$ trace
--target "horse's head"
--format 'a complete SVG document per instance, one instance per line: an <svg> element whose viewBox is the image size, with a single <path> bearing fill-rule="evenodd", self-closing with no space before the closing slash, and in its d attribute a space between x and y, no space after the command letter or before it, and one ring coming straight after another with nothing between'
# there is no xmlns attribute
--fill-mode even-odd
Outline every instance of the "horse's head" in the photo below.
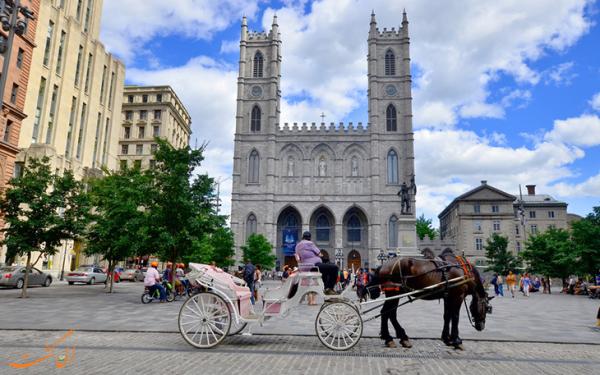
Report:
<svg viewBox="0 0 600 375"><path fill-rule="evenodd" d="M487 314L492 314L492 307L490 302L494 297L489 297L486 292L483 292L483 296L477 293L474 293L470 306L470 311L474 322L474 326L476 330L481 331L485 328L485 323Z"/></svg>

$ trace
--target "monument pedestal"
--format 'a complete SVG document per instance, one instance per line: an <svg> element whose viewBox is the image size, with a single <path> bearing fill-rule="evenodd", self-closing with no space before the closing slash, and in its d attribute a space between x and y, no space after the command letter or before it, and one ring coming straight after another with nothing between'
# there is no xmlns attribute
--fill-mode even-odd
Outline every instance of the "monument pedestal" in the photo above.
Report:
<svg viewBox="0 0 600 375"><path fill-rule="evenodd" d="M415 218L412 217L408 218L401 218L398 223L398 241L397 256L402 257L422 257L422 255L419 251L417 246L416 223Z"/></svg>

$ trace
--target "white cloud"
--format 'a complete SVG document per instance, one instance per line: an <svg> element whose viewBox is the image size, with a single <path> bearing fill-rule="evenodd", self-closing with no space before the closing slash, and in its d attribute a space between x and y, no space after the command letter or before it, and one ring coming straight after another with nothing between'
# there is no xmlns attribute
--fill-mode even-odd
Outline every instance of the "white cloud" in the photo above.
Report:
<svg viewBox="0 0 600 375"><path fill-rule="evenodd" d="M545 140L555 142L559 142L584 147L590 147L600 145L600 118L595 115L583 115L579 117L570 118L563 120L555 120L553 129L545 135Z"/></svg>
<svg viewBox="0 0 600 375"><path fill-rule="evenodd" d="M104 2L102 25L102 40L110 51L117 54L127 62L132 61L137 54L144 50L145 44L157 37L180 34L194 39L211 39L214 33L225 29L233 23L239 22L243 14L253 17L258 10L257 1L237 0L179 0L175 1L153 0L131 0L123 1L109 0Z"/></svg>
<svg viewBox="0 0 600 375"><path fill-rule="evenodd" d="M239 44L240 46L239 40L225 40L227 41L222 41L220 49L220 53L238 53L240 49Z"/></svg>
<svg viewBox="0 0 600 375"><path fill-rule="evenodd" d="M600 112L600 92L598 93L596 93L589 102L589 103L592 108L593 109Z"/></svg>
<svg viewBox="0 0 600 375"><path fill-rule="evenodd" d="M553 84L557 86L563 86L570 85L572 80L578 75L572 71L574 66L574 62L570 61L570 62L561 63L549 69L542 74L545 76L545 84Z"/></svg>
<svg viewBox="0 0 600 375"><path fill-rule="evenodd" d="M580 183L576 184L560 183L555 185L554 188L560 196L569 197L600 197L600 173L593 176Z"/></svg>

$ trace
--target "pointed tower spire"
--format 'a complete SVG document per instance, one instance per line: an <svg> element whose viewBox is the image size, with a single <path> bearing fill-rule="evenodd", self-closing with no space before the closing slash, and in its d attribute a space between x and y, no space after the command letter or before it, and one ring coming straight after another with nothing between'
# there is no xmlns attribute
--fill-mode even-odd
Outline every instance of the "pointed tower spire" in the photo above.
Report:
<svg viewBox="0 0 600 375"><path fill-rule="evenodd" d="M372 9L371 17L371 21L370 23L371 25L375 24L376 26L376 19L374 11L374 9Z"/></svg>
<svg viewBox="0 0 600 375"><path fill-rule="evenodd" d="M273 40L277 40L279 36L278 25L277 21L277 17L276 12L273 17L271 32L271 33Z"/></svg>
<svg viewBox="0 0 600 375"><path fill-rule="evenodd" d="M247 19L245 15L242 17L241 30L241 41L246 41L247 39L247 34L248 30L247 25Z"/></svg>
<svg viewBox="0 0 600 375"><path fill-rule="evenodd" d="M370 28L369 33L370 37L375 37L377 34L377 24L374 11L373 9L371 15Z"/></svg>
<svg viewBox="0 0 600 375"><path fill-rule="evenodd" d="M278 14L274 13L272 24L274 26L278 26L277 19L277 15Z"/></svg>
<svg viewBox="0 0 600 375"><path fill-rule="evenodd" d="M406 10L404 8L403 13L403 17L402 24L408 23Z"/></svg>
<svg viewBox="0 0 600 375"><path fill-rule="evenodd" d="M403 16L402 23L401 32L404 37L408 37L408 25L409 23L407 17L406 11L404 8L403 12Z"/></svg>

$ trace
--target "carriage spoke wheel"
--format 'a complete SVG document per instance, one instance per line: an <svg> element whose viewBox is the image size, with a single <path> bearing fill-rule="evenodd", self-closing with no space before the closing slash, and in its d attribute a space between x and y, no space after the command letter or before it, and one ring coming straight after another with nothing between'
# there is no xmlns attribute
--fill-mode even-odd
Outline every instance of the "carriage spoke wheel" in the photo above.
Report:
<svg viewBox="0 0 600 375"><path fill-rule="evenodd" d="M347 350L356 345L362 336L363 324L362 319L358 311L351 305L345 302L334 302L324 304L317 316L315 323L316 334L323 345L331 349L340 351Z"/></svg>
<svg viewBox="0 0 600 375"><path fill-rule="evenodd" d="M232 319L231 326L229 331L228 336L232 336L240 333L246 328L247 324L248 323L243 322L237 323L235 319Z"/></svg>
<svg viewBox="0 0 600 375"><path fill-rule="evenodd" d="M220 343L228 334L231 324L231 315L227 303L223 298L212 292L203 292L189 298L182 306L180 310L178 323L180 332L186 341L190 344L198 348L210 348Z"/></svg>

